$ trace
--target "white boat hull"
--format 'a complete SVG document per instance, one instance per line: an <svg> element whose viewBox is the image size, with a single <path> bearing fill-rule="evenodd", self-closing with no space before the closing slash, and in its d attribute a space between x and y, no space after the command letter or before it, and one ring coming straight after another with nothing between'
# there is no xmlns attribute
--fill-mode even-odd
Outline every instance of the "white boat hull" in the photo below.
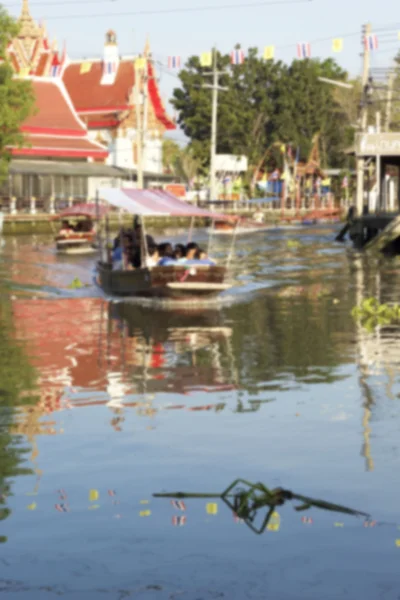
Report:
<svg viewBox="0 0 400 600"><path fill-rule="evenodd" d="M223 235L227 236L238 235L247 235L255 233L264 232L268 230L274 229L274 227L270 225L255 227L238 227L235 231L235 229L226 230L225 228L220 230L211 228L208 229L208 233L211 235Z"/></svg>

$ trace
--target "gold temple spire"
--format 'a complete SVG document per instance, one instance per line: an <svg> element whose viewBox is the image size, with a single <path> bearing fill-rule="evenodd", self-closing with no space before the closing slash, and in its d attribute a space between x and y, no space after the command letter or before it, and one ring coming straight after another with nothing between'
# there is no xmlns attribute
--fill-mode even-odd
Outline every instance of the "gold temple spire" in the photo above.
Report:
<svg viewBox="0 0 400 600"><path fill-rule="evenodd" d="M18 36L20 38L35 38L39 37L41 32L39 26L35 22L32 17L30 13L28 0L23 0L21 13L18 22L20 26L20 30Z"/></svg>

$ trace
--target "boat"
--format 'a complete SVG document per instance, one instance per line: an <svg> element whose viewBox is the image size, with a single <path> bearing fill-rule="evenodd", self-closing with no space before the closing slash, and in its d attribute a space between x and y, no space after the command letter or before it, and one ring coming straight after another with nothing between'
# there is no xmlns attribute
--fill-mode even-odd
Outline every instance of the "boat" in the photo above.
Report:
<svg viewBox="0 0 400 600"><path fill-rule="evenodd" d="M176 300L189 299L200 299L216 296L231 288L232 284L228 282L228 269L231 257L231 252L225 265L217 265L209 261L188 261L184 263L175 262L167 265L148 267L145 223L147 217L190 217L192 221L189 234L189 241L195 217L211 219L224 217L181 201L167 191L105 188L98 191L98 202L107 204L133 215L141 220L141 267L134 269L117 269L113 268L109 239L104 240L100 237L100 259L97 264L96 282L103 292L108 295L122 297L136 297L167 298ZM110 231L107 223L104 231Z"/></svg>
<svg viewBox="0 0 400 600"><path fill-rule="evenodd" d="M265 224L263 221L263 213L256 213L253 217L253 219L242 218L238 216L232 217L229 219L215 219L214 222L213 227L209 229L209 233L213 235L249 235L249 234L261 232L269 230L273 228L270 224Z"/></svg>
<svg viewBox="0 0 400 600"><path fill-rule="evenodd" d="M60 254L74 255L79 254L91 254L97 252L97 233L95 224L100 218L102 213L99 213L95 203L75 205L64 210L54 217L54 220L61 221L61 227L55 237L56 250ZM102 211L104 214L104 207Z"/></svg>

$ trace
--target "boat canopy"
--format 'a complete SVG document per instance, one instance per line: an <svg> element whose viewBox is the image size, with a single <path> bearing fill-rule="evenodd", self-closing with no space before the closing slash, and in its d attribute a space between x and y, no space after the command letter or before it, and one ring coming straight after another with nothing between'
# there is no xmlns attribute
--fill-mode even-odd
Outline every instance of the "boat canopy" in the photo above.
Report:
<svg viewBox="0 0 400 600"><path fill-rule="evenodd" d="M231 220L232 218L228 216L206 210L187 203L179 199L169 192L162 190L141 190L129 188L100 188L98 191L100 201L105 201L113 206L124 210L131 214L141 216L154 216L197 217L204 217Z"/></svg>
<svg viewBox="0 0 400 600"><path fill-rule="evenodd" d="M95 203L91 203L89 204L78 204L71 207L65 209L58 214L55 218L57 219L62 218L85 217L96 220L99 216L101 218L108 212L109 208L101 205L97 207Z"/></svg>

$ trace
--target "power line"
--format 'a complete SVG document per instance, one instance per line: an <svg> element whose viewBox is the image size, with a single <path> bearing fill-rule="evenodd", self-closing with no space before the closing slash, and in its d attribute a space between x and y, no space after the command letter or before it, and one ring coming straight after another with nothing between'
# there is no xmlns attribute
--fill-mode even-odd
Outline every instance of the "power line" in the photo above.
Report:
<svg viewBox="0 0 400 600"><path fill-rule="evenodd" d="M94 13L86 14L68 14L52 16L45 16L44 19L49 20L90 18L113 17L162 15L182 13L205 12L240 9L245 8L258 8L266 6L274 6L278 7L283 6L299 4L308 4L314 2L314 0L268 0L263 1L235 4L230 4L212 5L189 7L178 7L163 9L153 9L125 12ZM68 4L86 4L93 3L95 0L86 0L82 2L78 2L78 0L73 0ZM58 2L46 3L47 6L53 6L60 5L65 6L65 2ZM3 5L6 6L16 6L14 5ZM39 5L40 3L34 4Z"/></svg>

